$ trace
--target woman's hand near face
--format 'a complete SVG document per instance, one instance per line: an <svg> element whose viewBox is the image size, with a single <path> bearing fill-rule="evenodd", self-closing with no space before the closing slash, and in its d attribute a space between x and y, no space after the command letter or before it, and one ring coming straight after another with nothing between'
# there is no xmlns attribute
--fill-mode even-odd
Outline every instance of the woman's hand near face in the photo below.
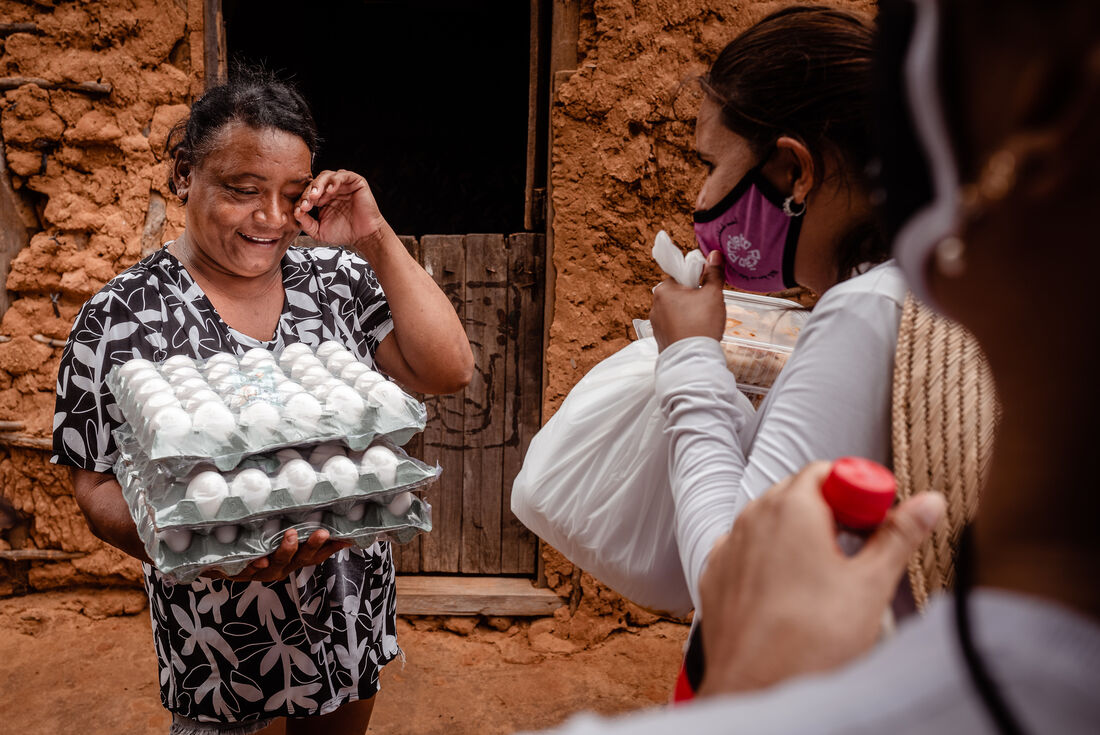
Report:
<svg viewBox="0 0 1100 735"><path fill-rule="evenodd" d="M295 218L307 236L324 243L349 246L366 239L378 238L385 228L386 224L367 182L361 175L346 170L320 172L308 186L294 209ZM316 212L318 207L320 211L318 218L309 213Z"/></svg>
<svg viewBox="0 0 1100 735"><path fill-rule="evenodd" d="M882 615L893 596L909 558L938 523L946 507L942 495L923 492L894 508L856 556L847 558L838 547L832 512L820 491L832 465L816 461L749 504L730 530L712 549L700 586L706 671L700 695L725 694L763 688L797 675L829 670L847 662L871 648L879 636Z"/></svg>
<svg viewBox="0 0 1100 735"><path fill-rule="evenodd" d="M709 254L699 288L692 288L680 285L670 279L663 282L654 290L650 319L659 350L663 350L674 342L691 337L702 336L721 340L725 329L726 311L722 295L723 277L721 254L716 251Z"/></svg>

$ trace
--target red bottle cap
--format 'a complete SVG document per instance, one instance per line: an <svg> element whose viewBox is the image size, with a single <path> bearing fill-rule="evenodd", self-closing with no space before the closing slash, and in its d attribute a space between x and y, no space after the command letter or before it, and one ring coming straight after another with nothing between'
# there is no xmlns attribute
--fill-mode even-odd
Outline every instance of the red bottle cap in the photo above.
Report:
<svg viewBox="0 0 1100 735"><path fill-rule="evenodd" d="M822 486L823 496L832 509L837 523L858 530L873 528L880 524L894 502L896 491L896 481L891 471L877 463L860 457L845 457L835 461L831 471Z"/></svg>

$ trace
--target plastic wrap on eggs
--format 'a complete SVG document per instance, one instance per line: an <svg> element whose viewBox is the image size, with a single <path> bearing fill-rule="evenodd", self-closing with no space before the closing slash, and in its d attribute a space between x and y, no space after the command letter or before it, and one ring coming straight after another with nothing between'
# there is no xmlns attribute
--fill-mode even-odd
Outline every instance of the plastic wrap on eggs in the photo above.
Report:
<svg viewBox="0 0 1100 735"><path fill-rule="evenodd" d="M426 417L424 406L358 359L339 342L327 341L315 349L296 342L279 353L256 347L238 357L224 352L200 361L178 354L158 364L138 358L113 368L106 381L142 449L152 459L175 457L207 457L221 470L231 469L245 456L282 447L338 439L354 449L363 449L380 436L400 446L423 429Z"/></svg>

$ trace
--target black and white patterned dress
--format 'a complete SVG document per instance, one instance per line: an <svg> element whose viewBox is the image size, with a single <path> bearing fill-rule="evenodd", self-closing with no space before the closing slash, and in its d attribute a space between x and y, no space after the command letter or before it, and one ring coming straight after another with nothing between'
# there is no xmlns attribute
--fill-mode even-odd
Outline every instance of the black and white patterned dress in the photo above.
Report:
<svg viewBox="0 0 1100 735"><path fill-rule="evenodd" d="M229 723L328 713L344 703L374 696L381 667L397 656L394 572L389 545L381 542L364 551L353 547L275 583L235 583L201 577L190 585L172 584L146 563L144 567L164 707L178 715L200 721ZM377 346L393 328L389 306L369 264L340 248L289 248L281 263L286 297L274 340L265 344L227 326L179 261L164 247L113 279L82 308L71 332L58 373L53 462L99 472L111 472L117 453L111 432L123 419L103 379L110 368L137 356L158 362L178 353L202 360L217 352L241 353L256 346L278 350L295 341L315 346L332 338L345 344L361 361L371 363Z"/></svg>

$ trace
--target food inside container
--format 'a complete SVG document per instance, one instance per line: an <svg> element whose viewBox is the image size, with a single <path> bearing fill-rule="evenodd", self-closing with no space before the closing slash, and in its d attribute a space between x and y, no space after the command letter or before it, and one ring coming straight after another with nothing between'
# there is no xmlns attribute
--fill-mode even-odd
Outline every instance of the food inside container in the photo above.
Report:
<svg viewBox="0 0 1100 735"><path fill-rule="evenodd" d="M810 317L810 311L789 300L727 290L723 292L726 309L726 324L721 344L728 369L734 374L739 388L756 408L762 402L793 350L802 329ZM634 320L635 331L640 338L653 336L652 327L648 321Z"/></svg>

